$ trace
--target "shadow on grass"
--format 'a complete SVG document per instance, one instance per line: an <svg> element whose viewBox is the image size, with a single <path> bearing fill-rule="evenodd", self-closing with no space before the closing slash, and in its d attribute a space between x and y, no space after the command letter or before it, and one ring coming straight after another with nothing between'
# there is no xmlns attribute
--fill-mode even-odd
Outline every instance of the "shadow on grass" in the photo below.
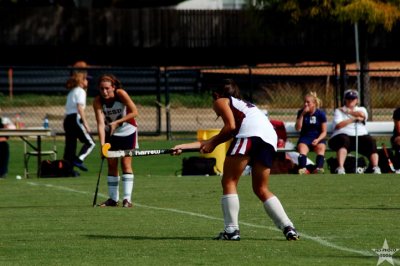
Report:
<svg viewBox="0 0 400 266"><path fill-rule="evenodd" d="M130 236L122 235L85 235L87 238L92 239L97 239L95 240L102 239L106 240L113 239L126 239L142 241L143 240L195 240L199 241L210 240L218 242L218 240L214 240L213 237L196 237L174 236L162 236L158 237L150 236L144 236L134 235ZM254 238L245 238L245 240L258 241L274 241L272 242L281 241L288 241L285 239L276 239ZM220 240L223 242L237 242L235 241L226 241Z"/></svg>

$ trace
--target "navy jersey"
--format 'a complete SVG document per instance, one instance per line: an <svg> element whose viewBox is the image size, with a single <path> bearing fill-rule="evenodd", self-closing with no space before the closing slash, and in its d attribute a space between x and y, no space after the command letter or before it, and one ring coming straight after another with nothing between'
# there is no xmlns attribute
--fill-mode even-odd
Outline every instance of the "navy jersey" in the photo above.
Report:
<svg viewBox="0 0 400 266"><path fill-rule="evenodd" d="M303 116L303 122L302 127L300 133L300 137L305 137L309 139L314 139L318 138L321 133L322 129L322 124L326 122L327 122L326 113L319 109L315 109L317 110L311 115L308 113ZM302 111L302 109L300 109L297 114L297 118L299 118Z"/></svg>

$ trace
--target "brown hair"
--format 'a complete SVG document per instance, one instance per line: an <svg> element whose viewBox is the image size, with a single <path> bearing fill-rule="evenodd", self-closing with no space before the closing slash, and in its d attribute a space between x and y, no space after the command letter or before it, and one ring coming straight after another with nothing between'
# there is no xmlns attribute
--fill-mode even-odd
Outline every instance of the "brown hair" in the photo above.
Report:
<svg viewBox="0 0 400 266"><path fill-rule="evenodd" d="M103 82L110 82L113 87L114 85L115 89L117 89L122 88L122 84L114 75L110 74L102 74L104 75L100 76L98 83L98 87L100 87L100 84Z"/></svg>
<svg viewBox="0 0 400 266"><path fill-rule="evenodd" d="M74 72L71 77L67 80L66 85L65 85L68 90L70 90L76 87L81 85L87 78L87 74L83 72ZM85 87L84 89L86 89Z"/></svg>
<svg viewBox="0 0 400 266"><path fill-rule="evenodd" d="M232 96L233 97L240 99L242 99L242 97L240 93L240 90L237 84L231 79L224 79L221 84L216 85L215 89L213 89L213 95L214 99L216 97L215 93L218 94L219 97L227 98Z"/></svg>

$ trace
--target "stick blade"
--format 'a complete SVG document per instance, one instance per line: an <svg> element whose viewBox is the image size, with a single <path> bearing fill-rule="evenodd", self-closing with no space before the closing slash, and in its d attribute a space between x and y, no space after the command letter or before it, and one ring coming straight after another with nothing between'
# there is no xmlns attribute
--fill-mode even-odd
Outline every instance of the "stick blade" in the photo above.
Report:
<svg viewBox="0 0 400 266"><path fill-rule="evenodd" d="M109 143L105 143L102 147L102 155L107 158L108 158L108 151L111 147L111 144Z"/></svg>

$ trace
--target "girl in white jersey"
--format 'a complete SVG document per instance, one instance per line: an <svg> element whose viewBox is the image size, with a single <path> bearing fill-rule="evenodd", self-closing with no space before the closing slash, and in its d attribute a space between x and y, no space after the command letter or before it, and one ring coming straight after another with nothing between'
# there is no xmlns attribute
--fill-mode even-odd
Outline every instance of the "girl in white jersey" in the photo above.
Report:
<svg viewBox="0 0 400 266"><path fill-rule="evenodd" d="M106 142L111 144L111 150L121 150L138 148L137 135L137 126L135 118L138 114L136 106L126 91L122 89L120 81L113 75L107 74L100 77L98 86L101 94L95 97L93 105L97 123L99 138L102 147ZM107 158L108 168L107 184L108 184L109 199L98 205L102 207L115 207L119 205L119 183L122 176L123 193L123 197L122 207L132 207L131 199L134 182L134 176L132 166L132 157L123 157L121 160L121 177L118 168L118 158Z"/></svg>
<svg viewBox="0 0 400 266"><path fill-rule="evenodd" d="M65 134L65 146L63 158L71 163L72 165L77 167L84 171L88 170L83 163L87 156L91 153L95 146L95 142L90 134L90 129L85 115L86 101L86 92L88 84L87 74L83 72L76 72L68 80L65 87L69 90L65 107L65 117L63 123ZM77 156L76 154L77 142L78 139L83 144ZM71 167L70 171L72 175L78 175Z"/></svg>
<svg viewBox="0 0 400 266"><path fill-rule="evenodd" d="M267 116L254 105L244 101L241 98L239 89L233 80L227 79L224 83L217 87L213 94L214 101L213 108L217 115L223 119L224 125L219 134L207 140L177 145L173 148L176 150L174 154L180 154L182 149L193 148L200 148L201 153L210 153L214 150L216 146L233 138L225 159L222 180L223 195L221 199L222 210L224 219L224 231L219 234L215 239L228 240L240 240L240 235L238 218L239 212L239 199L237 189L239 179L248 164L252 166L252 177L253 191L261 201L267 214L273 221L278 228L282 230L287 240L297 240L299 236L295 229L293 224L285 212L279 200L268 188L268 182L273 158L276 151L277 141L277 136L275 131Z"/></svg>

